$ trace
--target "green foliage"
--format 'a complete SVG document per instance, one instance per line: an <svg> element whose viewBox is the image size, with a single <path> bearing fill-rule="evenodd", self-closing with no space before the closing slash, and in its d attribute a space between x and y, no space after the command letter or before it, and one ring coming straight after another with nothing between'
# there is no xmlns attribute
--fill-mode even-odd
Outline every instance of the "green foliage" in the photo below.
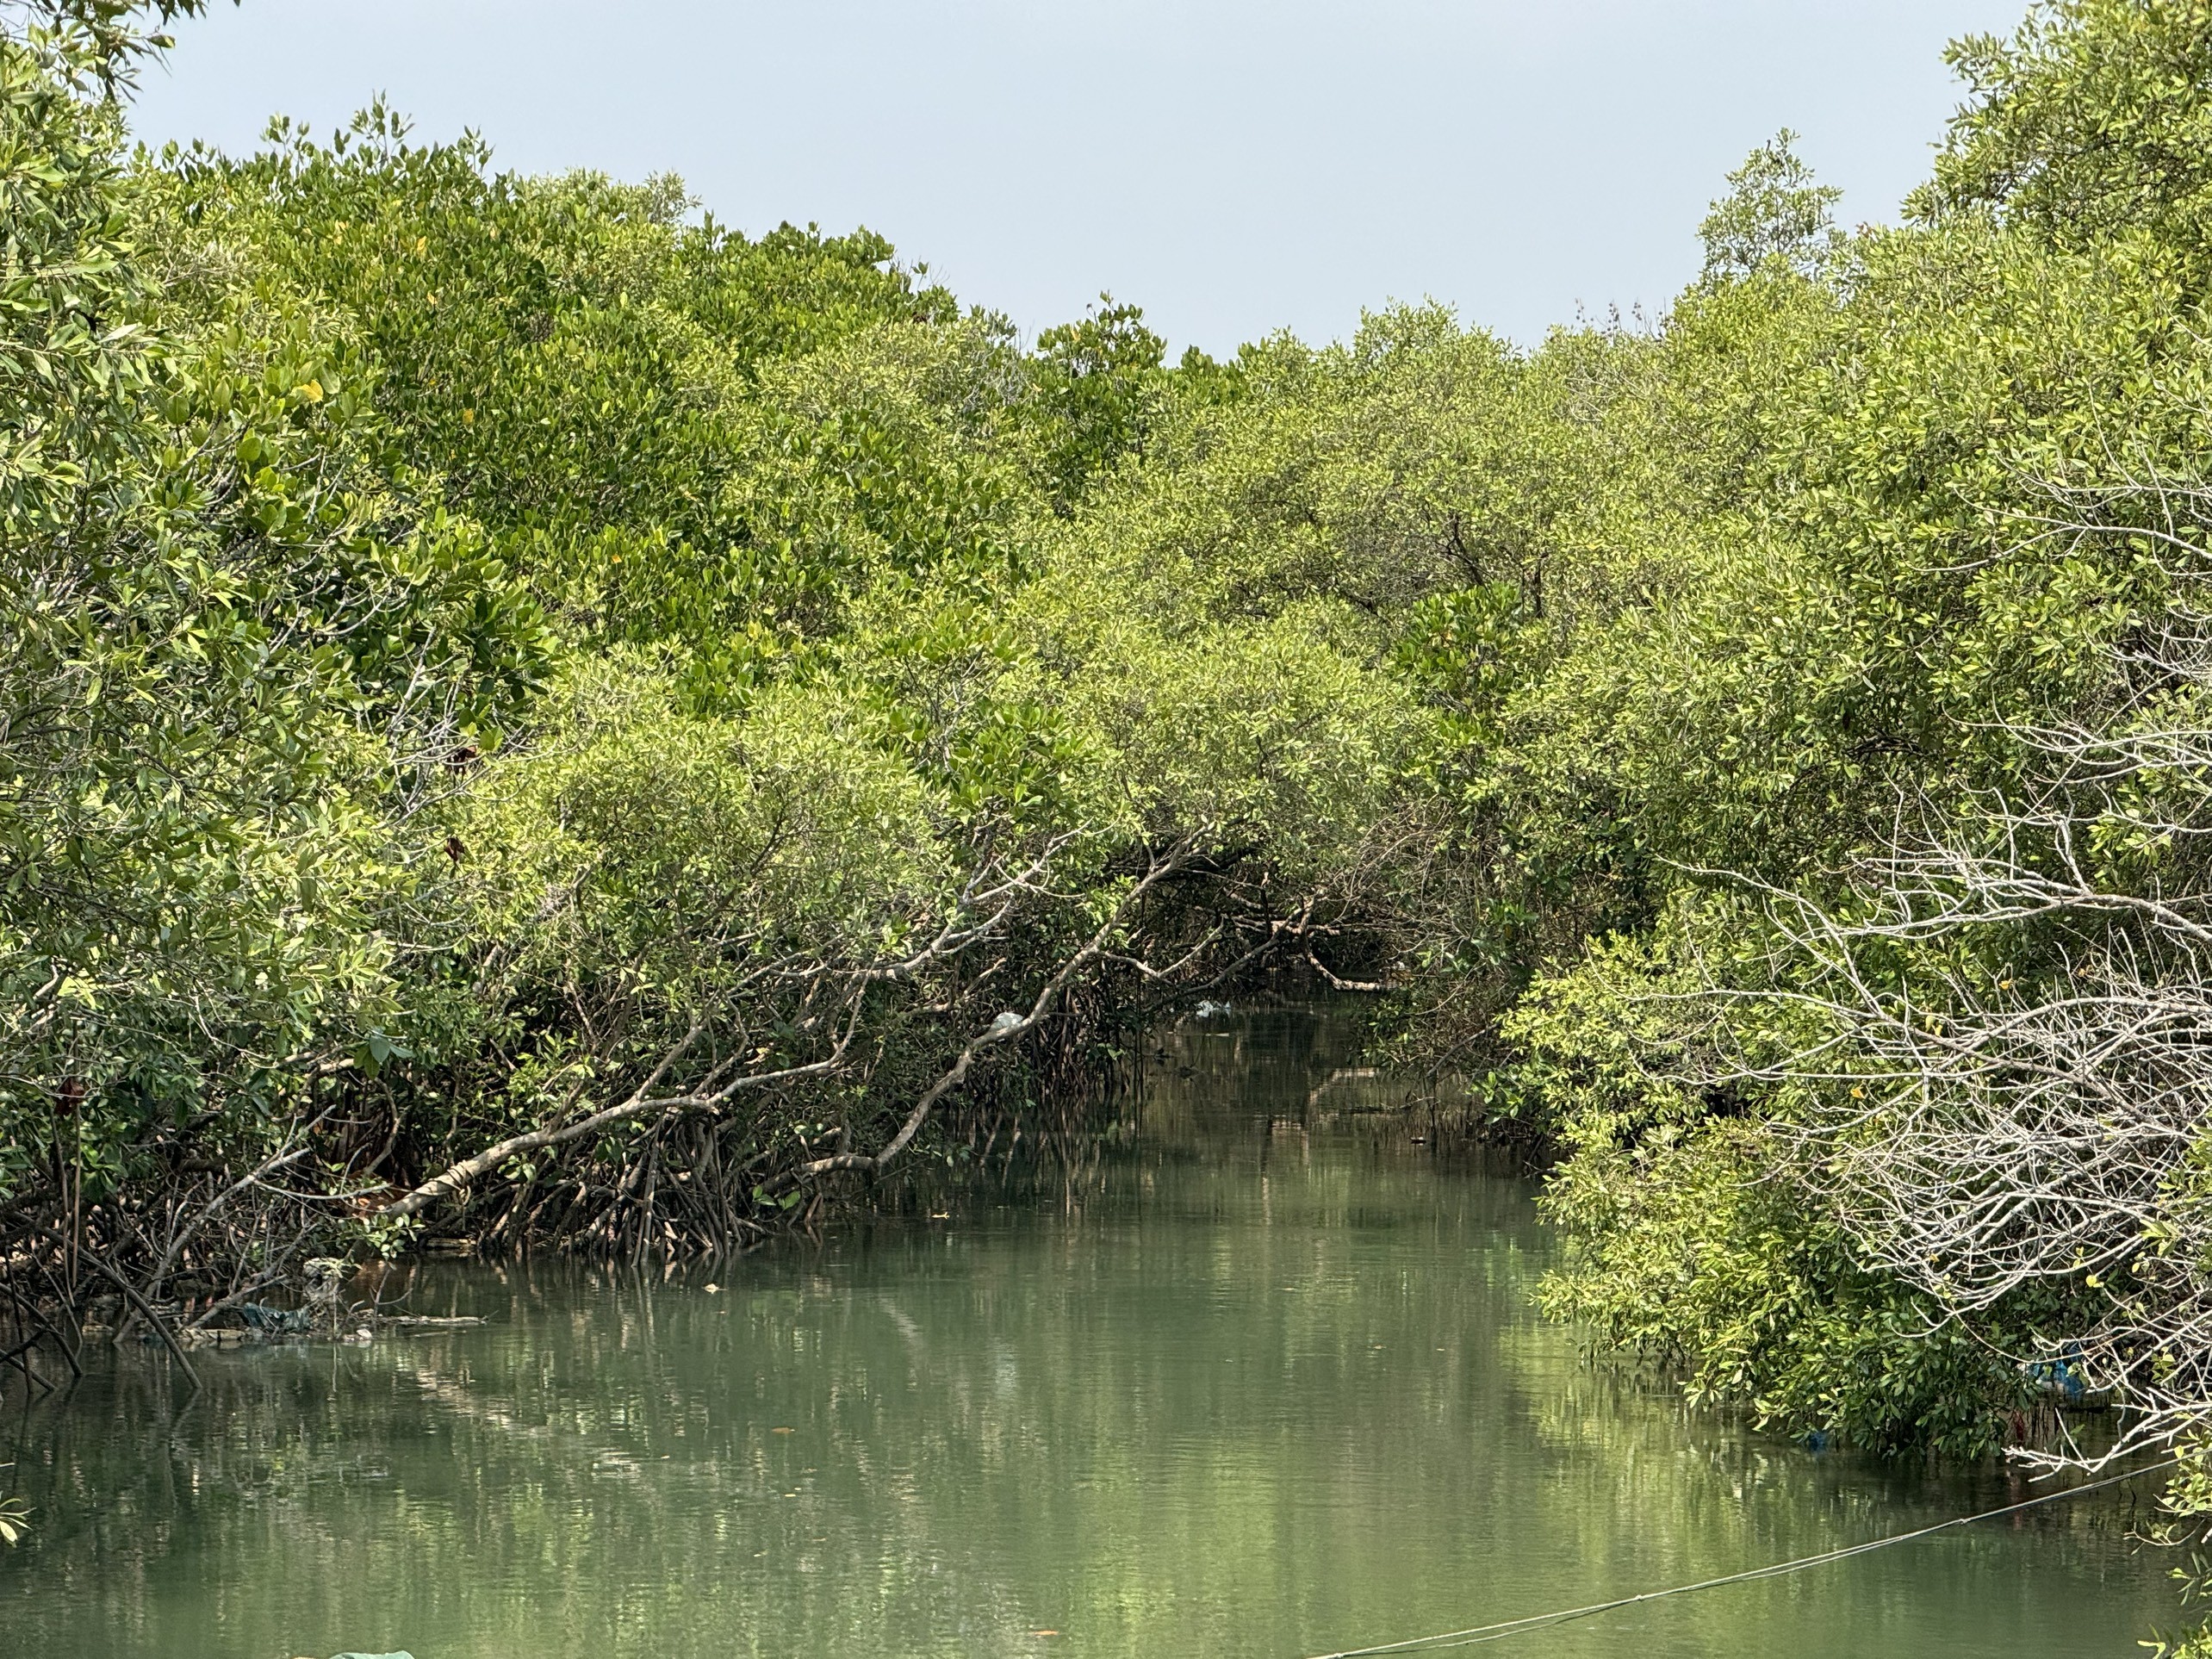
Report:
<svg viewBox="0 0 2212 1659"><path fill-rule="evenodd" d="M1816 276L1835 241L1830 211L1842 190L1818 183L1794 151L1797 135L1785 128L1729 177L1730 193L1715 204L1699 230L1706 250L1705 278L1709 283L1753 276L1773 261L1805 276Z"/></svg>
<svg viewBox="0 0 2212 1659"><path fill-rule="evenodd" d="M909 944L909 916L929 914L953 881L957 853L935 833L953 823L948 803L885 745L870 741L870 711L831 690L777 689L736 719L689 713L667 676L621 659L575 665L541 712L541 736L527 752L490 761L443 816L467 856L457 878L469 938L488 941L506 975L643 1000L666 1017L700 1005L712 990L797 950L862 955L877 943Z"/></svg>
<svg viewBox="0 0 2212 1659"><path fill-rule="evenodd" d="M1547 1313L1584 1324L1611 1342L1679 1371L1693 1403L1742 1402L1760 1428L1799 1433L1817 1430L1866 1449L1981 1455L1998 1445L1998 1411L2025 1398L2019 1374L1969 1333L1942 1326L1934 1311L1854 1262L1849 1240L1790 1203L1786 1186L1774 1180L1755 1132L1727 1121L1653 1136L1632 1149L1594 1145L1588 1125L1579 1127L1574 1154L1547 1196L1547 1215L1572 1238L1568 1263L1548 1279L1541 1298Z"/></svg>
<svg viewBox="0 0 2212 1659"><path fill-rule="evenodd" d="M1740 935L1751 920L1740 906L1705 916L1675 916L1648 941L1618 941L1594 949L1585 965L1535 986L1506 1022L1523 1058L1508 1084L1559 1124L1567 1154L1544 1196L1544 1211L1569 1237L1564 1263L1544 1280L1544 1307L1678 1375L1693 1401L1743 1405L1759 1426L1794 1435L1818 1432L1862 1447L1979 1456L1998 1445L2005 1418L2029 1401L2022 1378L1994 1344L1945 1320L1940 1309L1855 1260L1849 1233L1801 1200L1766 1115L1791 1110L1786 1090L1770 1101L1686 1084L1687 1054L1719 1039L1684 954L1681 934ZM1781 1001L1731 1010L1732 1036L1788 1053L1800 1014Z"/></svg>
<svg viewBox="0 0 2212 1659"><path fill-rule="evenodd" d="M1164 390L1164 340L1143 326L1141 309L1101 295L1098 308L1079 321L1047 329L1038 336L1034 371L1044 475L1063 510L1082 496L1090 481L1140 447Z"/></svg>
<svg viewBox="0 0 2212 1659"><path fill-rule="evenodd" d="M1911 206L1924 218L1988 209L2053 245L2084 251L2141 232L2164 246L2189 251L2195 269L2205 246L2212 164L2208 162L2207 60L2212 54L2212 9L2199 0L2041 0L2013 36L1972 35L1952 47L1948 59L1966 84L1968 100L1937 160L1934 178L1912 198Z"/></svg>
<svg viewBox="0 0 2212 1659"><path fill-rule="evenodd" d="M544 624L471 525L454 518L395 455L370 403L374 369L292 314L247 298L185 331L163 319L134 237L113 108L73 89L108 65L85 35L0 38L0 141L13 157L9 224L17 230L1 392L9 439L0 638L12 665L0 699L0 1102L10 1122L3 1180L58 1146L85 1179L117 1181L150 1127L202 1112L261 1114L390 1003L391 932L413 887L410 852L393 816L434 780L455 744L491 746L544 666Z"/></svg>
<svg viewBox="0 0 2212 1659"><path fill-rule="evenodd" d="M673 179L624 187L588 173L538 181L493 173L481 141L414 146L402 121L380 104L323 145L280 120L262 153L239 162L196 149L140 168L176 295L207 306L245 280L321 310L382 368L376 395L411 467L439 477L450 500L491 529L504 556L587 631L635 642L677 636L736 674L785 634L814 627L873 556L928 562L955 544L971 551L991 492L947 472L932 430L916 455L915 398L968 402L996 369L986 346L971 353L967 381L950 386L943 350L858 345L861 364L877 360L874 395L823 402L772 383L780 365L832 353L884 328L942 328L955 321L949 295L916 284L872 233L835 238L785 227L758 240L682 217L689 204Z"/></svg>

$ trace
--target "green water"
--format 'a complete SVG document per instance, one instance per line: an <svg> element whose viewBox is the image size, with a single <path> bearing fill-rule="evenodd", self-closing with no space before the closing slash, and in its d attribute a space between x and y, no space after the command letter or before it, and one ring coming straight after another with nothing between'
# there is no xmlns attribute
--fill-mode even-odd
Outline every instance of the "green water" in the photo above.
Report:
<svg viewBox="0 0 2212 1659"><path fill-rule="evenodd" d="M1329 1027L1282 1016L1177 1037L1143 1096L1092 1151L999 1187L973 1182L863 1232L666 1276L548 1264L423 1270L411 1294L418 1312L483 1314L488 1325L345 1349L284 1345L204 1354L196 1399L166 1383L154 1358L91 1375L67 1403L15 1409L0 1443L36 1513L32 1541L0 1556L0 1655L57 1659L264 1659L407 1647L420 1659L585 1659L585 1656L1303 1656L1530 1614L1821 1550L2020 1494L2000 1472L1937 1476L1808 1451L1685 1413L1662 1391L1592 1364L1526 1304L1549 1248L1522 1181L1443 1166L1351 1078L1311 1095L1336 1060ZM2128 1542L2141 1508L2095 1497L1798 1576L1620 1612L1482 1650L1543 1656L2130 1655L2152 1624L2175 1620L2165 1558Z"/></svg>

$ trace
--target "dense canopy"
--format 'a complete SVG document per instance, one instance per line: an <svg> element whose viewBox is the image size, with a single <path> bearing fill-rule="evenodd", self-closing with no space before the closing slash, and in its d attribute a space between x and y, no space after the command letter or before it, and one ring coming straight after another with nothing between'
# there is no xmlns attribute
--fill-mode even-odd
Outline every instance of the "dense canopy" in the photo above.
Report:
<svg viewBox="0 0 2212 1659"><path fill-rule="evenodd" d="M165 1330L298 1279L308 1263L463 1237L482 1247L720 1248L872 1193L897 1159L956 1154L955 1113L1028 1110L1184 1000L1253 981L1368 996L1405 1063L1549 1161L1547 1210L1569 1242L1548 1302L1777 1429L1882 1448L2095 1462L2187 1438L2212 1401L2212 3L2060 0L1954 53L1968 98L1901 225L1842 232L1786 133L1748 158L1706 223L1706 271L1655 325L1564 327L1525 352L1434 308L1392 308L1327 347L1282 337L1170 366L1136 308L1111 300L1033 340L925 280L867 231L739 233L697 211L677 181L506 176L477 141L422 146L382 107L325 138L277 125L257 155L127 149L121 100L147 40L110 0L48 0L0 38L0 1243L17 1299L71 1305L113 1289ZM2083 1396L2121 1407L2103 1441L2074 1434L2061 1408Z"/></svg>

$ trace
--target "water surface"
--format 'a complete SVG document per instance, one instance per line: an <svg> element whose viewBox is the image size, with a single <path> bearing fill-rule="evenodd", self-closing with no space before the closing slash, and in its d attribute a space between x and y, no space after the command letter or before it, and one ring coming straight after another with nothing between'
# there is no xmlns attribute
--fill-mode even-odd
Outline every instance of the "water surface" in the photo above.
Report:
<svg viewBox="0 0 2212 1659"><path fill-rule="evenodd" d="M1549 1249L1523 1180L1444 1165L1353 1077L1322 1085L1342 1058L1330 1027L1287 1016L1185 1030L1096 1148L1034 1180L948 1187L907 1218L709 1268L627 1272L560 1264L425 1269L411 1293L419 1312L483 1314L487 1326L343 1348L276 1345L201 1356L207 1389L192 1399L146 1358L90 1376L70 1401L16 1411L1 1440L36 1512L32 1541L0 1556L0 1655L59 1659L253 1659L407 1648L420 1659L602 1659L602 1656L1304 1656L1522 1616L1804 1555L2025 1494L1998 1470L1936 1475L1812 1452L1686 1412L1662 1390L1592 1360L1528 1307ZM1617 1613L1483 1650L1539 1656L2132 1655L2153 1623L2176 1621L2165 1557L2128 1542L2143 1514L2125 1498L2083 1500L1803 1575Z"/></svg>

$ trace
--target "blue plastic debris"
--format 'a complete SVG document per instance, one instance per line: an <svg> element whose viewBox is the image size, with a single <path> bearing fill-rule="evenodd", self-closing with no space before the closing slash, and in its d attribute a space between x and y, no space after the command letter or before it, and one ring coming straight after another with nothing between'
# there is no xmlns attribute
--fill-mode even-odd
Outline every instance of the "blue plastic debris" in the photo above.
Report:
<svg viewBox="0 0 2212 1659"><path fill-rule="evenodd" d="M2078 1344L2070 1344L2059 1358L2031 1364L2027 1370L2030 1380L2073 1402L2083 1401L2088 1389L2085 1358Z"/></svg>

